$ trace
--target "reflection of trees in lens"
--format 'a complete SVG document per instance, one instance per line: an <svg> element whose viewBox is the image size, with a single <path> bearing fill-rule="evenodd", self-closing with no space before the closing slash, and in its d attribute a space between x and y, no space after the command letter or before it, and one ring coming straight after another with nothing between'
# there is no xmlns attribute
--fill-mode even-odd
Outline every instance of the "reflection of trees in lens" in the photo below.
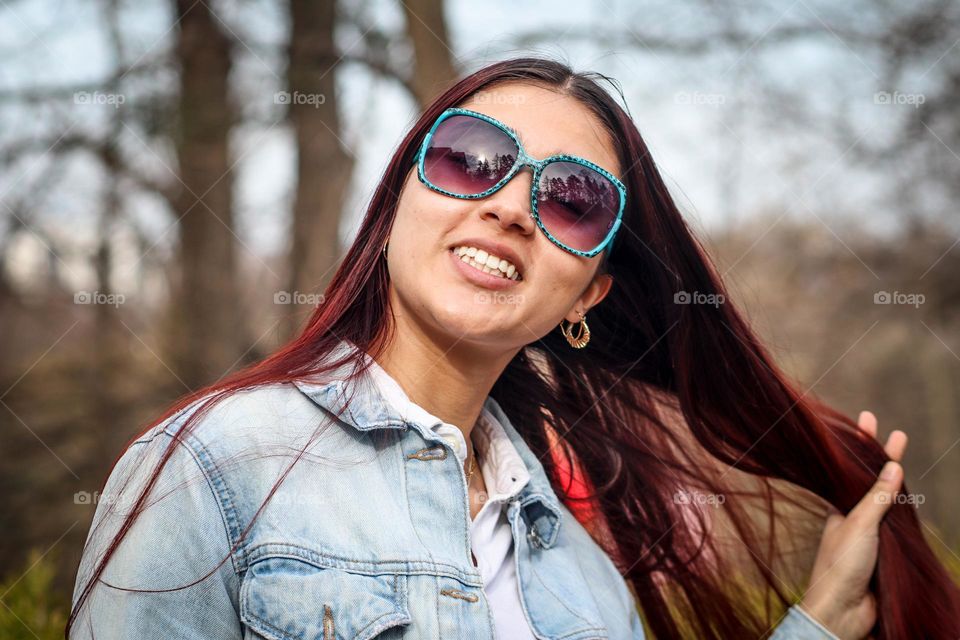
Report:
<svg viewBox="0 0 960 640"><path fill-rule="evenodd" d="M508 173L515 162L515 156L511 154L502 154L498 153L494 155L492 163L486 156L481 160L472 163L472 169L468 164L468 171L477 181L490 182L495 183Z"/></svg>
<svg viewBox="0 0 960 640"><path fill-rule="evenodd" d="M483 186L482 191L496 183L507 174L515 162L515 155L498 153L491 159L464 151L447 147L433 146L428 149L426 156L426 167L428 178L438 183L445 182L450 186L455 182Z"/></svg>
<svg viewBox="0 0 960 640"><path fill-rule="evenodd" d="M610 186L604 178L591 170L577 170L569 172L566 177L560 175L552 176L547 176L541 188L541 200L551 200L579 218L588 213L593 207L609 202L611 194ZM558 173L565 170L559 168Z"/></svg>
<svg viewBox="0 0 960 640"><path fill-rule="evenodd" d="M517 155L516 145L505 134L488 124L466 116L454 116L445 121L437 131L427 151L427 158L433 162L429 168L434 171L438 178L446 181L451 190L461 193L479 193L488 189L507 175L515 163Z"/></svg>

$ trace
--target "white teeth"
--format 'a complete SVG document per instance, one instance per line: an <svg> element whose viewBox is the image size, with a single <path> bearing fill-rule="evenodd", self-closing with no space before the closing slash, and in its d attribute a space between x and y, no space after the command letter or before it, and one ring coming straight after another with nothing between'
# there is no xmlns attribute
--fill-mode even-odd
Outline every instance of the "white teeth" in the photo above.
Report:
<svg viewBox="0 0 960 640"><path fill-rule="evenodd" d="M523 279L514 265L508 261L497 256L490 254L483 250L474 247L460 246L453 249L455 255L460 257L462 261L477 269L489 274L498 275L515 281Z"/></svg>

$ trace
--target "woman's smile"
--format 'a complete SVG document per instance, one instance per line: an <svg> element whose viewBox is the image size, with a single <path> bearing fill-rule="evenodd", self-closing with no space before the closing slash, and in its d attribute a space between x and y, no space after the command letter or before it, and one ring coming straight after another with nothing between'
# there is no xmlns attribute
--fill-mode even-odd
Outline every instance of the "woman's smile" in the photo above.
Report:
<svg viewBox="0 0 960 640"><path fill-rule="evenodd" d="M501 290L512 289L519 285L523 280L518 271L514 268L513 278L507 276L499 267L504 261L499 261L496 268L488 266L488 261L481 264L478 258L488 260L489 255L484 252L475 252L472 257L469 252L458 247L447 250L454 269L458 272L467 280L475 285L490 289Z"/></svg>
<svg viewBox="0 0 960 640"><path fill-rule="evenodd" d="M514 280L521 280L522 276L516 265L507 259L486 250L467 245L462 245L454 248L454 253L460 257L462 261L486 273Z"/></svg>

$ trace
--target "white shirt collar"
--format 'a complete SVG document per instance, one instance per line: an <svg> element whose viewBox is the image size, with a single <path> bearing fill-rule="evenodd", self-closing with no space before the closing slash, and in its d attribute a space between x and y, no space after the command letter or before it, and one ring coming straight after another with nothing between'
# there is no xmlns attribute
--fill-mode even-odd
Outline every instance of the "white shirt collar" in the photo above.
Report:
<svg viewBox="0 0 960 640"><path fill-rule="evenodd" d="M514 496L531 480L529 471L503 427L484 405L477 423L472 431L472 439L481 462L481 469L490 501L505 500ZM371 365L369 371L381 393L397 411L404 420L417 423L432 430L449 443L462 463L466 460L466 443L461 430L454 425L445 422L430 413L410 399L400 385L373 358L369 358Z"/></svg>

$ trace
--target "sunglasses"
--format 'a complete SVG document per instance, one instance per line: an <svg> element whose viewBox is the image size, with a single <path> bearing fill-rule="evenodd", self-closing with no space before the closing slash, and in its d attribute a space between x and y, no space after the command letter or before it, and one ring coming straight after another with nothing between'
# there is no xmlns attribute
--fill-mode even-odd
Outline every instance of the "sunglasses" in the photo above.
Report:
<svg viewBox="0 0 960 640"><path fill-rule="evenodd" d="M487 115L460 108L449 108L440 115L424 139L415 160L420 182L434 191L459 199L477 199L486 197L498 191L525 166L532 167L531 216L548 239L562 249L579 256L592 257L604 250L612 241L621 223L626 197L626 187L612 174L590 161L573 155L558 154L539 161L526 154L515 130Z"/></svg>

